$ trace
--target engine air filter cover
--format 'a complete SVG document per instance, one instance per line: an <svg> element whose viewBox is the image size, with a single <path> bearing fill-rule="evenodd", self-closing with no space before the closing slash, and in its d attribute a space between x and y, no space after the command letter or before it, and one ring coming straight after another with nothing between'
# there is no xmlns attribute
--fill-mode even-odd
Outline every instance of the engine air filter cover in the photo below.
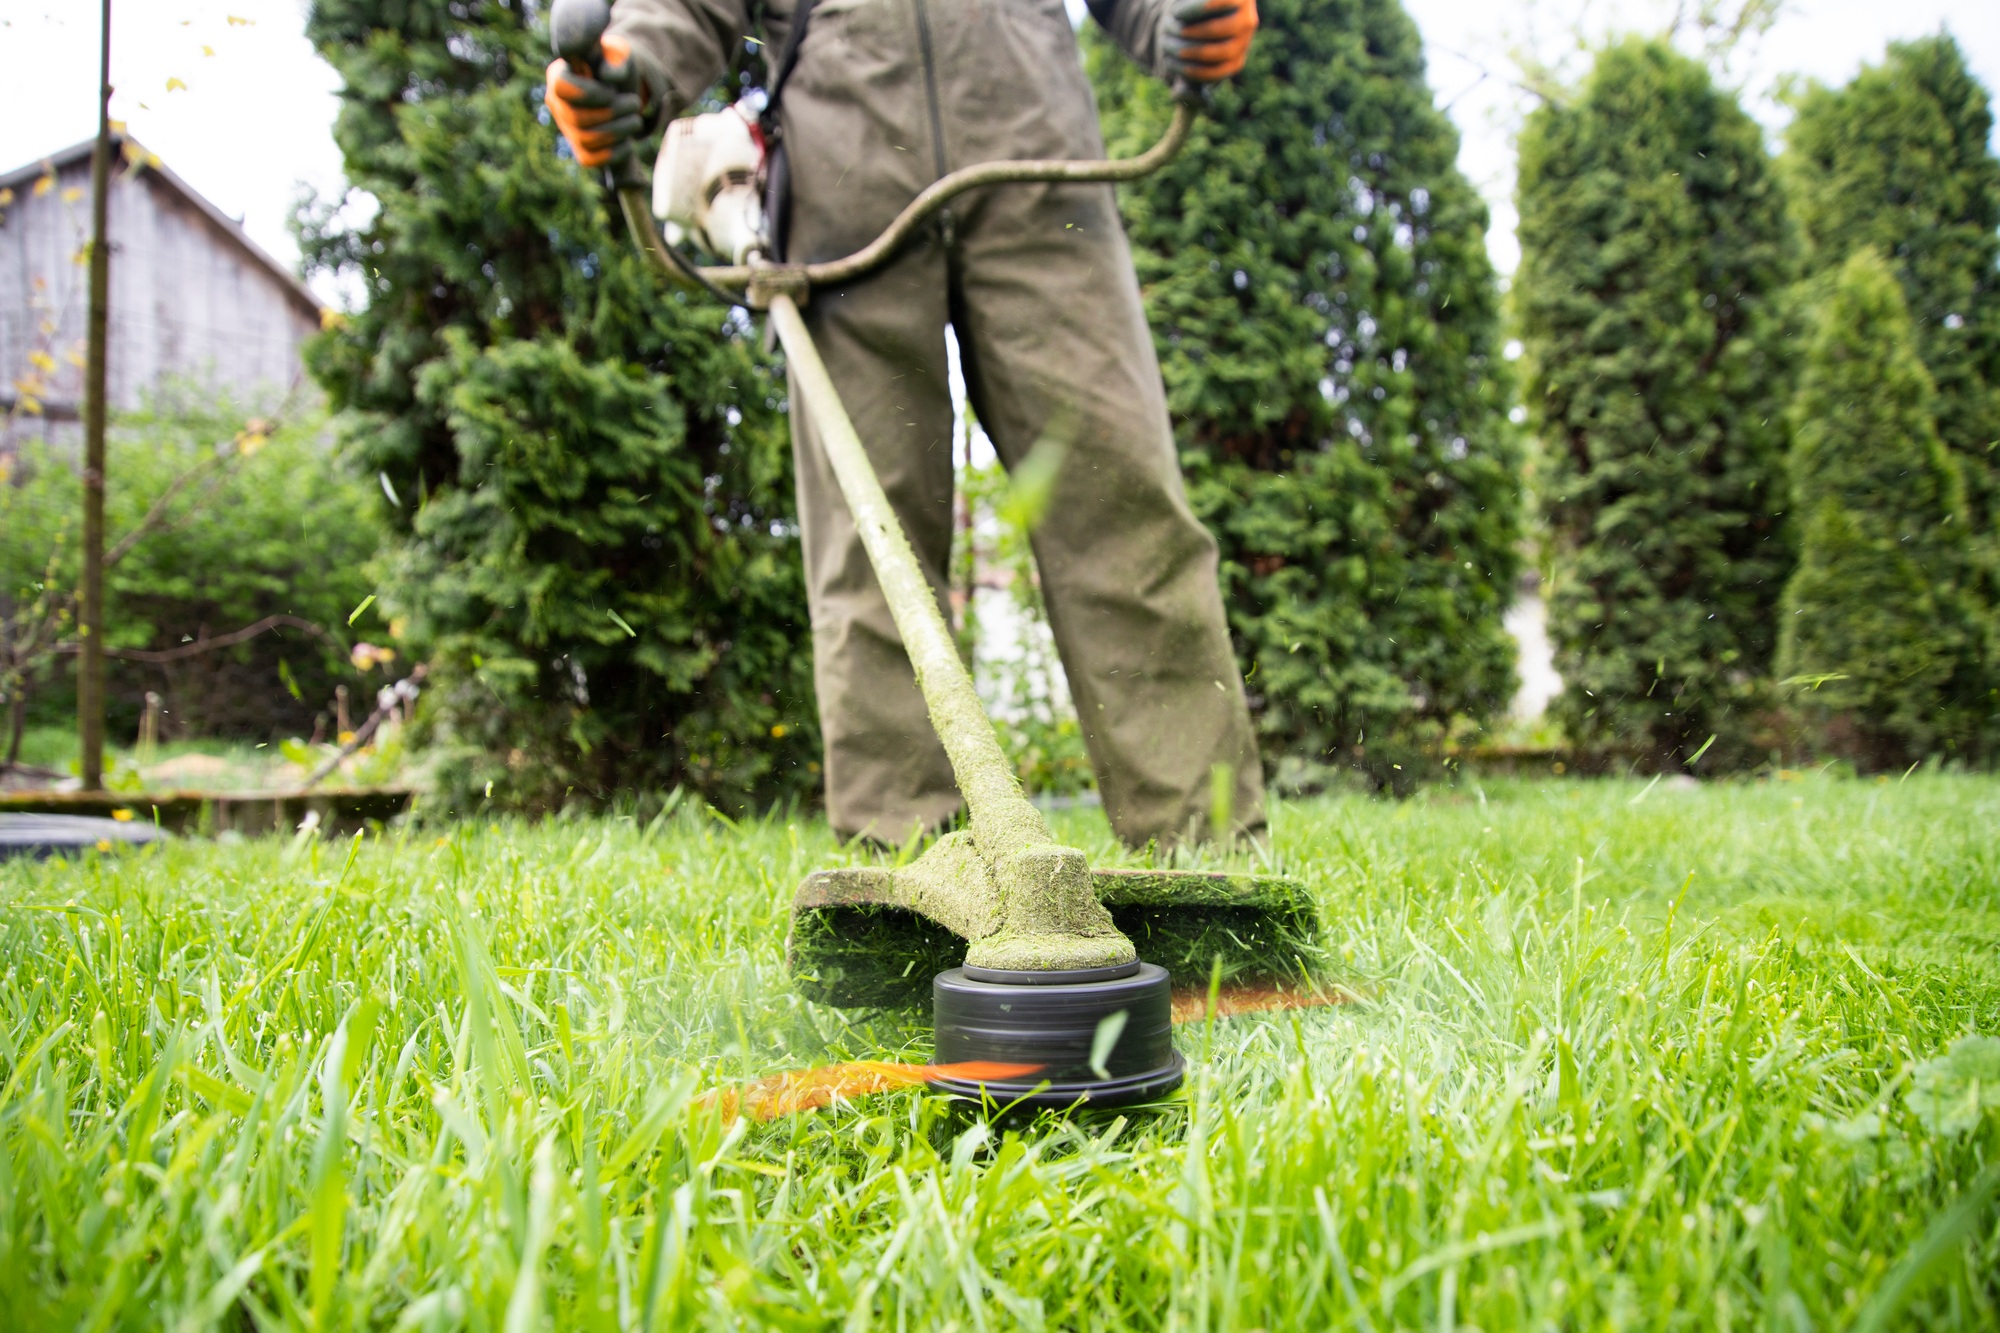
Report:
<svg viewBox="0 0 2000 1333"><path fill-rule="evenodd" d="M1002 1080L982 1081L945 1077L933 1085L961 1096L1036 1107L1117 1106L1155 1099L1178 1087L1184 1076L1184 1060L1173 1048L1170 979L1163 967L1140 963L1125 975L1102 979L1106 970L1022 974L1021 981L987 979L1001 974L960 967L938 973L932 982L937 1064L979 1061L1041 1066L1037 1073ZM1099 1070L1091 1066L1100 1031L1117 1034Z"/></svg>

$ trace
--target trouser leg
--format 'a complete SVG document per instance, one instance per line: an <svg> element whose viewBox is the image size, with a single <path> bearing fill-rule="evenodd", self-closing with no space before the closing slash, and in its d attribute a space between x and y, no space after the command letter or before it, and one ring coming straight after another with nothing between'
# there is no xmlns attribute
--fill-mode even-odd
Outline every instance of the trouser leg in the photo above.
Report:
<svg viewBox="0 0 2000 1333"><path fill-rule="evenodd" d="M815 677L824 743L828 819L837 833L895 842L948 820L962 805L947 758L929 720L906 653L838 484L794 381L791 396L798 498L814 643ZM947 373L945 263L934 243L913 247L882 271L844 289L814 290L804 319L924 571L944 606L953 496L952 413Z"/></svg>
<svg viewBox="0 0 2000 1333"><path fill-rule="evenodd" d="M1052 627L1112 827L1128 844L1208 832L1213 766L1231 770L1232 824L1253 830L1263 823L1261 768L1217 585L1217 545L1189 510L1180 476L1157 362L1110 187L1016 186L988 191L959 217L953 312L974 409L1010 469L1044 438L1068 448L1045 515L1032 540Z"/></svg>

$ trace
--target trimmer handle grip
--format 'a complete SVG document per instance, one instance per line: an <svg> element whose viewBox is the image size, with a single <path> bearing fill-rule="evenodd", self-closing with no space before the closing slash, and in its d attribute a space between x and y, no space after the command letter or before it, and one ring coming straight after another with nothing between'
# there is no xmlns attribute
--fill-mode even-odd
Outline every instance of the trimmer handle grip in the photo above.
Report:
<svg viewBox="0 0 2000 1333"><path fill-rule="evenodd" d="M611 11L609 0L554 0L550 13L550 32L554 51L575 70L594 76L603 59L602 39L610 23Z"/></svg>
<svg viewBox="0 0 2000 1333"><path fill-rule="evenodd" d="M554 0L548 17L553 50L576 72L596 78L604 59L602 40L610 22L611 10L609 0ZM628 150L605 174L606 183L615 191L645 190L647 181L635 150Z"/></svg>

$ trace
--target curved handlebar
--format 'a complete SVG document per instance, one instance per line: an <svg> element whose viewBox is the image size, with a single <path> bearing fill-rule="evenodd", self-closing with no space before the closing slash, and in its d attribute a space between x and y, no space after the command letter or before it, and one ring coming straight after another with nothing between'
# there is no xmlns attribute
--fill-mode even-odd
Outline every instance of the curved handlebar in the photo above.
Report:
<svg viewBox="0 0 2000 1333"><path fill-rule="evenodd" d="M725 299L733 299L725 289L748 289L759 276L786 275L792 287L847 282L882 264L928 219L953 199L973 189L998 184L1053 182L1123 182L1143 177L1169 162L1185 144L1196 110L1193 91L1176 86L1177 99L1172 121L1158 143L1132 158L1091 160L1031 159L992 161L954 170L921 191L872 242L842 259L803 265L746 264L696 267L668 250L654 222L644 186L625 177L614 183L621 209L636 245L657 270L674 282L699 284ZM555 0L550 13L551 35L558 54L572 63L593 66L601 56L601 39L611 15L608 0Z"/></svg>
<svg viewBox="0 0 2000 1333"><path fill-rule="evenodd" d="M1194 107L1181 101L1164 136L1146 152L1130 158L1090 160L1044 159L999 160L969 166L947 174L920 192L873 241L844 258L801 266L805 280L812 285L838 283L858 277L886 261L920 225L955 198L971 190L989 185L1046 182L1121 182L1143 177L1171 160L1183 146L1193 122ZM757 265L704 266L699 272L719 286L740 286L749 283Z"/></svg>

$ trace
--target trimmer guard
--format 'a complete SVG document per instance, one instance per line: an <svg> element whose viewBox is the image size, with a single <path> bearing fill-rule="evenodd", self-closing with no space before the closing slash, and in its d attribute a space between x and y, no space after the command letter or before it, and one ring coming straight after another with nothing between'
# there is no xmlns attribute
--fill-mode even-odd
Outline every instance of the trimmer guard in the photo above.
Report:
<svg viewBox="0 0 2000 1333"><path fill-rule="evenodd" d="M1095 868L1089 875L1096 896L1145 961L1165 967L1180 985L1205 985L1218 958L1224 981L1302 981L1315 971L1321 955L1319 913L1303 885L1285 878L1213 872ZM793 903L786 958L795 984L808 999L840 1007L916 1006L931 1001L933 975L963 963L967 941L917 907L923 896L908 867L857 866L819 870L802 881Z"/></svg>

